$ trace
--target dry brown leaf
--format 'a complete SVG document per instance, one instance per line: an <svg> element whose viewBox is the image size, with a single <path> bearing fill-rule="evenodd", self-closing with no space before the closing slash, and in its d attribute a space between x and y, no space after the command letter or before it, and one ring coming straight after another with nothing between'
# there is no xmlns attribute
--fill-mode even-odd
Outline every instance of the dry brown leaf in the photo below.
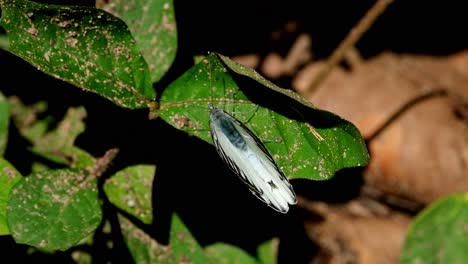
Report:
<svg viewBox="0 0 468 264"><path fill-rule="evenodd" d="M403 207L412 207L412 203L425 205L446 194L468 190L468 134L467 121L454 114L459 110L463 111L468 101L468 52L446 57L414 56L386 53L364 62L349 72L339 69L335 70L315 93L309 95L307 88L320 64L314 64L305 68L296 78L294 85L299 92L318 107L335 113L354 123L369 142L371 161L365 173L365 190L371 190L368 194L376 194ZM393 115L401 110L403 106L416 98L425 98L409 105L393 120ZM388 120L392 121L380 133L375 134Z"/></svg>

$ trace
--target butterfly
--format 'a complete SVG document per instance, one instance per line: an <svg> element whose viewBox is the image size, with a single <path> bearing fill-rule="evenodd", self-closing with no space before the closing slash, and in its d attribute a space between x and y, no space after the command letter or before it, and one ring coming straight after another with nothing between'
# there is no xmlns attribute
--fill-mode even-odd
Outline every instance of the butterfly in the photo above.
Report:
<svg viewBox="0 0 468 264"><path fill-rule="evenodd" d="M209 108L209 123L211 135L216 149L220 157L235 174L237 174L255 196L275 210L282 213L288 213L289 206L297 203L296 195L291 185L282 171L276 164L269 152L257 136L237 119L220 108L210 105Z"/></svg>

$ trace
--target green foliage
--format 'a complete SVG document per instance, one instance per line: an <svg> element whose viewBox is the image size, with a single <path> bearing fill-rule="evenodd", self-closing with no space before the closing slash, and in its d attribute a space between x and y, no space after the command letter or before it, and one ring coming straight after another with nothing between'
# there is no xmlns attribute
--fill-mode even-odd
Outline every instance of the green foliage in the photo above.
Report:
<svg viewBox="0 0 468 264"><path fill-rule="evenodd" d="M171 0L149 0L145 1L133 0L129 1L117 0L111 2L104 7L104 9L121 18L127 24L135 39L138 47L149 66L152 81L156 82L163 76L172 64L176 54L177 48L177 34L175 17L173 4Z"/></svg>
<svg viewBox="0 0 468 264"><path fill-rule="evenodd" d="M101 221L101 212L97 189L97 179L86 170L60 169L62 170L51 170L35 173L19 181L11 191L11 196L8 202L7 215L9 228L16 242L22 243L49 250L65 250L76 244L94 231Z"/></svg>
<svg viewBox="0 0 468 264"><path fill-rule="evenodd" d="M152 203L152 188L155 172L155 167L150 165L135 165L137 166L132 166L118 172L106 181L104 186L104 190L111 203L112 203L117 207L134 216L146 224L151 224L153 220Z"/></svg>
<svg viewBox="0 0 468 264"><path fill-rule="evenodd" d="M9 162L1 158L0 159L0 235L4 235L10 233L8 228L6 215L7 209L7 203L10 196L11 190L16 183L21 180L22 176Z"/></svg>
<svg viewBox="0 0 468 264"><path fill-rule="evenodd" d="M209 254L214 263L225 264L231 263L254 264L258 263L256 259L245 252L241 249L232 245L223 243L217 243L207 247L206 250L207 254Z"/></svg>
<svg viewBox="0 0 468 264"><path fill-rule="evenodd" d="M13 119L21 134L31 142L33 146L30 150L40 155L57 163L66 164L74 168L91 166L95 162L93 157L84 151L73 145L75 140L85 129L83 119L86 115L86 110L82 107L74 108L70 108L67 112L64 118L55 129L50 130L50 118L38 120L38 114L42 113L45 109L46 105L40 102L30 107L24 106L17 98L13 98L11 101L12 115Z"/></svg>
<svg viewBox="0 0 468 264"><path fill-rule="evenodd" d="M119 221L125 241L132 255L137 263L179 263L190 260L196 263L206 263L206 258L201 248L182 222L177 215L173 216L171 225L169 246L163 245L158 242L122 215L119 215ZM127 212L139 220L146 224L151 224L153 219L152 201L151 197L152 191L152 184L155 174L155 167L148 165L138 165L129 167L117 173L107 180L104 186L104 190L110 201L117 207Z"/></svg>
<svg viewBox="0 0 468 264"><path fill-rule="evenodd" d="M235 246L229 244L223 243L217 243L206 247L205 251L209 255L211 260L215 263L240 263L244 264L269 263L276 263L277 252L278 246L278 239L272 239L268 241L259 245L257 249L257 256L256 258L248 254L241 249Z"/></svg>
<svg viewBox="0 0 468 264"><path fill-rule="evenodd" d="M207 108L209 104L221 107L243 122L263 140L274 158L289 177L319 180L330 179L339 169L366 165L369 158L363 139L354 125L329 112L318 109L294 93L283 89L268 81L251 69L235 63L221 54L213 53L206 57L169 85L158 103L152 85L164 76L175 58L177 49L177 35L173 1L114 1L104 7L107 11L88 7L51 5L22 0L0 0L1 15L0 24L6 31L8 44L1 46L45 73L103 97L123 108L147 108L152 116L157 116L174 127L210 143ZM29 170L24 177L6 160L0 158L0 235L11 234L15 241L42 250L68 250L89 238L108 216L102 214L102 204L109 200L120 227L111 231L120 233L136 263L275 263L277 254L278 239L271 239L258 246L257 256L251 256L242 249L226 243L218 243L202 248L176 211L170 220L169 245L163 245L154 238L151 228L159 214L154 209L152 203L159 197L152 197L157 170L154 164L125 166L122 170L110 173L108 168L117 152L113 149L100 158L75 145L78 138L85 130L86 109L82 107L71 107L58 122L48 115L46 101L25 105L16 96L0 97L0 154L5 153L8 140L8 127L12 125L22 138L29 143L28 149L33 155ZM158 148L149 141L148 148Z"/></svg>
<svg viewBox="0 0 468 264"><path fill-rule="evenodd" d="M0 157L4 155L2 154L5 152L8 135L8 130L10 115L9 105L2 93L0 93Z"/></svg>
<svg viewBox="0 0 468 264"><path fill-rule="evenodd" d="M404 264L415 263L468 263L468 193L461 193L452 195L442 198L429 207L424 210L419 214L411 225L406 239L401 258L400 263Z"/></svg>
<svg viewBox="0 0 468 264"><path fill-rule="evenodd" d="M128 247L136 263L183 263L187 262L198 263L207 263L208 258L206 257L201 248L181 221L177 215L173 215L172 219L169 246L160 244L149 235L137 227L123 216L119 216L119 220L123 235Z"/></svg>

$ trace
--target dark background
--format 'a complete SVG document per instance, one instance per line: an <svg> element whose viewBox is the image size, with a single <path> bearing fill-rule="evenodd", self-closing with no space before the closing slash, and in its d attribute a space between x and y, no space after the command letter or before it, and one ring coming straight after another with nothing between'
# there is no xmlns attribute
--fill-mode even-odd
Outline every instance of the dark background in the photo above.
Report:
<svg viewBox="0 0 468 264"><path fill-rule="evenodd" d="M199 54L211 49L227 55L235 55L245 53L256 53L263 54L273 51L286 52L290 47L289 43L275 43L271 38L271 32L279 29L288 21L295 21L299 23L300 31L310 33L313 39L313 52L319 57L325 57L329 55L349 31L371 6L375 1L236 1L232 2L220 1L175 1L175 8L178 25L181 53ZM464 6L461 2L449 1L443 4L439 1L398 1L393 2L356 46L365 57L373 56L385 50L407 53L418 53L444 55L463 49L467 46L467 39L462 36L467 20Z"/></svg>

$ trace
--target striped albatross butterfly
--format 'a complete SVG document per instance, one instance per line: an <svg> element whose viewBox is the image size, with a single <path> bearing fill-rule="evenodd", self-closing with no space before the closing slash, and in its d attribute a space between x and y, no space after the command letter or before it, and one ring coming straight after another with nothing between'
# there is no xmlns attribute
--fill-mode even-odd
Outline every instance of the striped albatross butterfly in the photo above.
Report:
<svg viewBox="0 0 468 264"><path fill-rule="evenodd" d="M210 130L214 145L219 155L232 171L237 174L255 196L275 210L282 213L288 213L289 206L297 203L295 192L284 174L276 164L264 145L257 136L238 120L220 108L210 105L209 108Z"/></svg>

